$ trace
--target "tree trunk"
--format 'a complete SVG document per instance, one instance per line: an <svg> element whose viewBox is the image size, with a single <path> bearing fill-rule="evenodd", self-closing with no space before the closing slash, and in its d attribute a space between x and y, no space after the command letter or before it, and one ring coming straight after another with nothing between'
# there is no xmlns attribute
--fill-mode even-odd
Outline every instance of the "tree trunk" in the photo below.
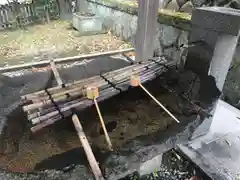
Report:
<svg viewBox="0 0 240 180"><path fill-rule="evenodd" d="M13 11L14 15L16 19L16 24L17 22L16 27L20 27L21 28L22 27L22 23L21 18L22 20L21 14L20 3L18 3L18 2L14 0L12 3Z"/></svg>
<svg viewBox="0 0 240 180"><path fill-rule="evenodd" d="M47 7L45 11L45 14L47 23L50 23L50 17L49 12L49 8Z"/></svg>

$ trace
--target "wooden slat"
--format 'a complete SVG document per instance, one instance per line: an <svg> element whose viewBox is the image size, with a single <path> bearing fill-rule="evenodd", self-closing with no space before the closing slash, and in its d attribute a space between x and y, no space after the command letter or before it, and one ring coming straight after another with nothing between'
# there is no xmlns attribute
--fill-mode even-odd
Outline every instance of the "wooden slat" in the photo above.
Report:
<svg viewBox="0 0 240 180"><path fill-rule="evenodd" d="M51 68L57 82L58 86L62 86L63 84L62 80L59 73L57 69L54 61L52 59L50 62Z"/></svg>

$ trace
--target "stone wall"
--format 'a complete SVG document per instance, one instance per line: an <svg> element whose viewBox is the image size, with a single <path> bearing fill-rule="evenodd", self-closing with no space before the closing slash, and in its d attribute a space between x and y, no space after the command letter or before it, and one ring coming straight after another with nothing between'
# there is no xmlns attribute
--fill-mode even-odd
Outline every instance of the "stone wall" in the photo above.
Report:
<svg viewBox="0 0 240 180"><path fill-rule="evenodd" d="M231 2L223 1L220 4L220 0L216 0L216 2L207 4L205 0L185 1L187 0L174 0L170 1L160 1L160 5L169 9L162 9L159 11L158 20L159 24L156 30L156 39L155 43L156 53L161 55L163 54L169 56L171 59L179 61L182 54L179 45L187 43L188 39L188 35L192 28L191 21L191 16L189 13L173 12L172 9L179 11L184 11L191 12L192 8L204 5L215 5L213 4L221 5L230 6ZM111 29L113 33L117 36L122 37L124 40L132 42L134 45L135 40L135 36L137 24L137 5L135 0L88 0L88 8L93 12L102 17L102 21L106 28ZM240 50L239 47L233 63L233 67L229 73L225 85L224 90L224 94L228 97L229 103L235 105L240 99L240 81L237 79L240 75ZM187 6L191 7L189 11L180 9ZM181 8L173 8L177 2L179 7L181 3ZM195 4L195 6L187 5L188 4ZM167 2L165 5L161 2Z"/></svg>
<svg viewBox="0 0 240 180"><path fill-rule="evenodd" d="M131 41L134 46L135 39L135 35L137 26L137 9L136 5L132 5L109 0L88 0L89 4L89 10L102 17L103 23L107 29L111 29L114 35L118 36L127 41ZM161 10L163 11L159 15L159 22L158 27L156 30L156 34L155 49L156 53L160 55L163 54L175 60L180 58L181 53L179 49L180 45L187 42L188 35L188 31L185 31L190 29L190 25L189 20L190 16L187 14L174 14L170 11Z"/></svg>

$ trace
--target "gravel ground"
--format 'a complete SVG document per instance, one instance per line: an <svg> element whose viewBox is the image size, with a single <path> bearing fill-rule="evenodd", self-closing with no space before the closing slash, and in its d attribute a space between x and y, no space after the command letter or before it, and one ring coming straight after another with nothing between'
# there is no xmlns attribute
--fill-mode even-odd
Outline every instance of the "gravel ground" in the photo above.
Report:
<svg viewBox="0 0 240 180"><path fill-rule="evenodd" d="M15 31L4 31L0 32L0 57L1 55L0 65L4 66L5 65L19 64L28 62L39 61L53 58L73 56L74 55L87 54L91 53L102 52L112 50L123 49L129 47L130 45L116 37L111 35L111 33L102 34L87 36L79 36L78 32L73 29L69 21L63 21L59 20L57 21L53 21L48 24L31 26L24 30L20 29Z"/></svg>

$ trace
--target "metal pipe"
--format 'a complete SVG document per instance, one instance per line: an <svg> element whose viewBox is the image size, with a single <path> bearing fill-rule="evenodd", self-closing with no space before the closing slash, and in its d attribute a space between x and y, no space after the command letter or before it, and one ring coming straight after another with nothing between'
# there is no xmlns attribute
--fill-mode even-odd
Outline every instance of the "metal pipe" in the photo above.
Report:
<svg viewBox="0 0 240 180"><path fill-rule="evenodd" d="M53 61L57 64L62 64L71 62L75 61L79 61L83 59L89 59L97 57L104 56L112 55L127 52L134 51L134 48L127 48L129 49L125 49L112 51L98 53L83 55L75 56L63 58L58 58ZM48 60L44 61L37 62L29 63L28 63L20 65L16 65L7 67L4 67L0 68L0 73L3 73L15 71L24 69L28 69L34 67L42 67L46 66L50 64L50 61Z"/></svg>

